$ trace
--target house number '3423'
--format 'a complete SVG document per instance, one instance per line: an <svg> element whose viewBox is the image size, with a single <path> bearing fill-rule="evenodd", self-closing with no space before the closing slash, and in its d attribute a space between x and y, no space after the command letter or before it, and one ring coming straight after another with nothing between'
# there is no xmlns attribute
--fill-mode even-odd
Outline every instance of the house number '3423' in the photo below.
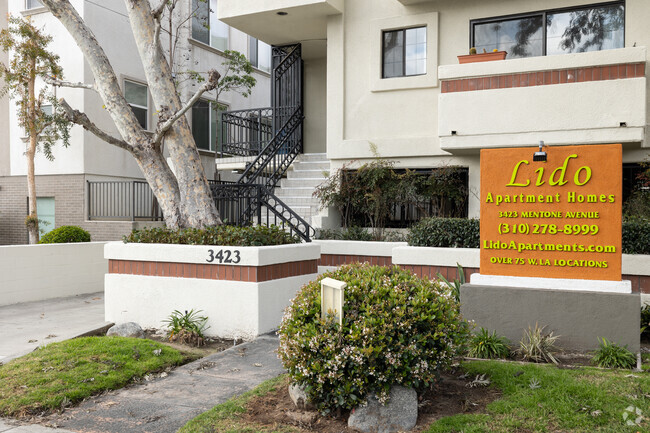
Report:
<svg viewBox="0 0 650 433"><path fill-rule="evenodd" d="M239 263L241 259L239 250L220 250L215 254L215 250L209 249L209 257L205 260L209 263L215 262L215 260L219 263L230 263L235 264Z"/></svg>

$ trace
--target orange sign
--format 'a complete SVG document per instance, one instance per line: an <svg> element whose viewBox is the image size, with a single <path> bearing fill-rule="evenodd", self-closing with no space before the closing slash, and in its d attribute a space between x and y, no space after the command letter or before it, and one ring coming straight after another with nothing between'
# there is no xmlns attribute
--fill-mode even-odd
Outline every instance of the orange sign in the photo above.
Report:
<svg viewBox="0 0 650 433"><path fill-rule="evenodd" d="M481 151L481 196L480 229L481 243L480 274L493 275L621 281L622 199L622 146L617 144L546 147L547 162L532 161L536 148L487 149Z"/></svg>

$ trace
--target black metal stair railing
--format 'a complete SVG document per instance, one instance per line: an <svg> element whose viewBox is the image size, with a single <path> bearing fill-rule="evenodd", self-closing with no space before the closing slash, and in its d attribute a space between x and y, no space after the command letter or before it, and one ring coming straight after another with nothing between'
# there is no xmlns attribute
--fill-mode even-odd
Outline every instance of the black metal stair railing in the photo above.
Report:
<svg viewBox="0 0 650 433"><path fill-rule="evenodd" d="M211 188L214 199L222 219L226 224L247 225L276 225L307 242L310 242L315 233L314 229L301 217L263 185L257 184L244 184L232 182L211 182ZM246 209L254 209L253 214L247 214Z"/></svg>
<svg viewBox="0 0 650 433"><path fill-rule="evenodd" d="M308 242L313 234L313 230L306 221L273 194L273 190L295 159L303 150L303 94L302 83L303 67L300 43L291 46L273 47L272 108L226 112L222 114L223 125L226 129L226 140L222 145L223 153L241 156L255 156L254 160L248 164L236 184L221 184L213 186L213 192L223 219L240 224L264 223L261 217L263 209L277 222Z"/></svg>

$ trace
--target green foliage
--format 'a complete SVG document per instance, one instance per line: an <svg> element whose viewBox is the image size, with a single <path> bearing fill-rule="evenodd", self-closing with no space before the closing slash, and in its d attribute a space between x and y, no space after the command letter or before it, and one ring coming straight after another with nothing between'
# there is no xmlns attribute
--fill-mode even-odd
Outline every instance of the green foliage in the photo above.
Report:
<svg viewBox="0 0 650 433"><path fill-rule="evenodd" d="M628 346L622 347L602 337L599 343L599 348L593 353L592 362L599 367L606 368L623 368L630 369L635 367L636 363L636 356L626 348Z"/></svg>
<svg viewBox="0 0 650 433"><path fill-rule="evenodd" d="M355 264L343 266L334 272L329 272L303 287L286 311L279 330L280 339L279 356L293 381L304 386L311 401L323 412L341 409L351 409L364 401L370 392L377 391L381 401L387 401L390 385L397 384L419 388L431 384L440 370L446 367L461 350L469 335L468 324L461 319L457 302L440 282L420 278L397 267L384 267ZM344 295L343 324L321 318L320 282L325 276L348 283Z"/></svg>
<svg viewBox="0 0 650 433"><path fill-rule="evenodd" d="M35 137L42 146L43 153L49 160L53 160L52 148L57 141L61 141L66 148L69 144L69 133L70 123L48 85L39 85L36 91L35 86L36 79L47 81L54 78L61 79L64 72L58 63L60 57L48 51L47 47L52 40L51 36L45 34L28 20L18 17L8 16L8 27L0 31L0 50L13 53L8 64L0 64L0 81L4 81L4 87L0 88L0 96L7 94L16 101L18 109L18 125L26 131L29 137ZM44 112L43 107L48 104L52 106L51 113Z"/></svg>
<svg viewBox="0 0 650 433"><path fill-rule="evenodd" d="M162 321L167 324L169 334L169 341L178 341L185 344L200 346L205 343L205 338L204 331L210 327L207 325L208 317L199 315L202 310L193 311L193 309L189 311L185 310L184 314L177 310L172 312L168 319Z"/></svg>
<svg viewBox="0 0 650 433"><path fill-rule="evenodd" d="M0 416L23 416L40 414L44 411L59 410L71 404L107 390L121 388L134 379L184 362L183 356L178 351L160 343L151 340L117 337L86 337L51 344L0 366Z"/></svg>
<svg viewBox="0 0 650 433"><path fill-rule="evenodd" d="M622 233L622 250L624 254L650 254L650 220L638 218L630 218L623 222Z"/></svg>
<svg viewBox="0 0 650 433"><path fill-rule="evenodd" d="M375 240L372 234L368 232L365 228L354 226L346 228L338 229L321 229L318 234L317 239L326 240L342 240L365 241L371 241Z"/></svg>
<svg viewBox="0 0 650 433"><path fill-rule="evenodd" d="M469 356L479 358L489 359L502 358L506 358L510 355L509 342L505 337L497 336L495 330L490 334L488 330L484 328L481 328L478 333L472 336L469 345Z"/></svg>
<svg viewBox="0 0 650 433"><path fill-rule="evenodd" d="M244 227L227 225L212 227L207 227L203 229L190 228L173 230L166 228L147 228L140 230L133 230L131 234L123 238L124 243L154 243L200 245L248 246L281 245L285 244L300 243L299 239L275 226L248 226Z"/></svg>
<svg viewBox="0 0 650 433"><path fill-rule="evenodd" d="M462 266L457 262L457 273L459 277L458 279L454 279L452 283L447 280L441 273L437 272L437 277L445 283L450 289L457 302L461 303L460 302L460 289L463 284L465 284L466 280L464 270Z"/></svg>
<svg viewBox="0 0 650 433"><path fill-rule="evenodd" d="M91 241L91 237L89 233L83 229L77 226L62 226L57 228L42 236L39 242L41 244L60 243L89 242Z"/></svg>
<svg viewBox="0 0 650 433"><path fill-rule="evenodd" d="M623 205L623 213L626 218L639 218L647 220L650 220L650 190L638 190L631 195Z"/></svg>
<svg viewBox="0 0 650 433"><path fill-rule="evenodd" d="M641 307L640 322L641 320L640 328L641 336L645 338L650 337L650 304L646 303Z"/></svg>
<svg viewBox="0 0 650 433"><path fill-rule="evenodd" d="M480 227L479 220L475 219L447 218L428 218L420 221L409 230L408 241L409 245L413 246L436 247L471 248L480 248Z"/></svg>
<svg viewBox="0 0 650 433"><path fill-rule="evenodd" d="M442 216L464 215L468 194L464 179L460 175L461 169L457 167L442 167L434 169L427 176L411 170L400 173L394 169L394 163L378 157L352 170L352 163L344 166L328 177L327 181L316 188L314 195L319 199L322 208L331 207L337 208L342 217L344 227L357 226L371 227L374 240L381 240L384 229L395 210L404 207L417 207L420 212L425 213L424 202L432 202L431 215ZM377 155L373 146L372 151Z"/></svg>
<svg viewBox="0 0 650 433"><path fill-rule="evenodd" d="M553 356L553 352L556 351L555 343L560 336L554 336L552 332L545 334L544 330L546 326L540 328L537 322L534 329L529 326L527 331L524 331L524 336L520 342L520 347L518 351L525 361L558 363L557 359Z"/></svg>

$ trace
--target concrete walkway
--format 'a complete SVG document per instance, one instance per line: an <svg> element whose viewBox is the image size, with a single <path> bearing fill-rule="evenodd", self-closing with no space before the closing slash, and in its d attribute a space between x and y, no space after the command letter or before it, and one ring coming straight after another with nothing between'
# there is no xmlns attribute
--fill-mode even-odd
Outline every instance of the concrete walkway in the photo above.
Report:
<svg viewBox="0 0 650 433"><path fill-rule="evenodd" d="M4 306L0 306L0 362L5 363L12 359L26 354L43 345L76 337L103 327L107 324L104 319L104 299L103 292L91 294Z"/></svg>
<svg viewBox="0 0 650 433"><path fill-rule="evenodd" d="M132 433L174 433L188 421L218 404L225 402L232 397L252 389L266 380L281 375L284 371L275 351L278 346L278 339L274 336L261 336L255 340L203 358L173 370L168 376L108 393L88 400L58 416L50 418L50 422L73 432Z"/></svg>

